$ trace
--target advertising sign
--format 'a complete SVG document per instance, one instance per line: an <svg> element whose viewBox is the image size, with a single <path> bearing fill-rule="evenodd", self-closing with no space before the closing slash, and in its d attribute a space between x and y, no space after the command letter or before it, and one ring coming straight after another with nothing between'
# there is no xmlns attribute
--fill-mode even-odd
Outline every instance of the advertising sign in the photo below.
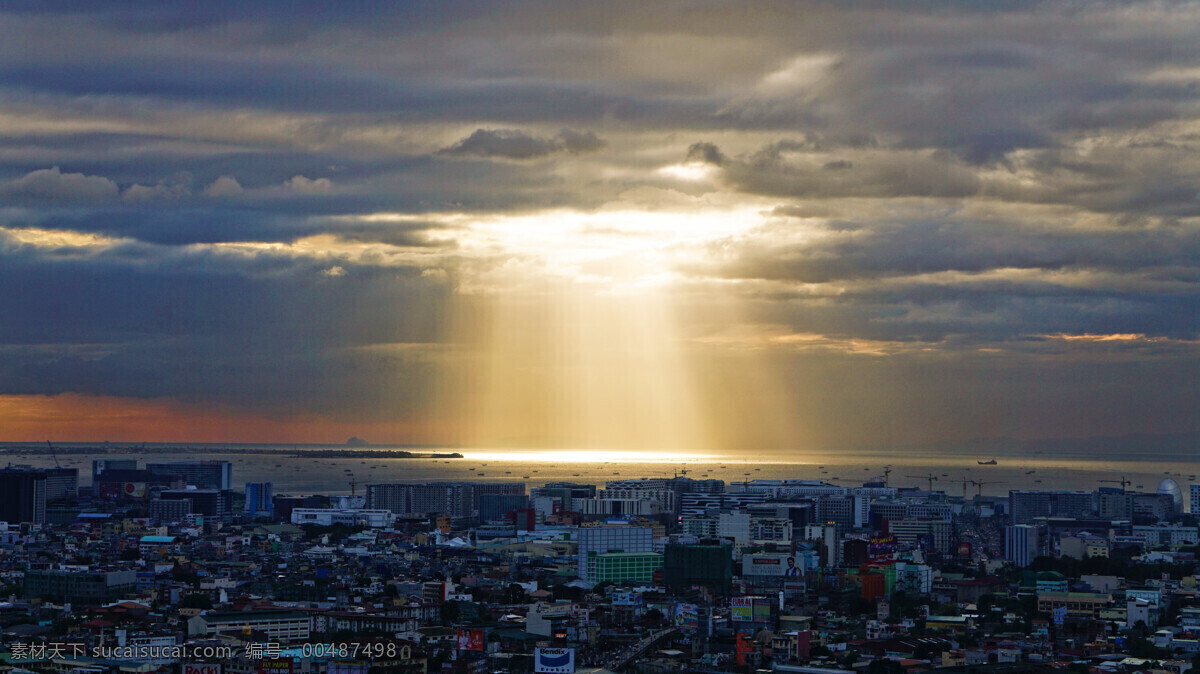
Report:
<svg viewBox="0 0 1200 674"><path fill-rule="evenodd" d="M265 659L260 662L258 669L259 674L292 674L294 665L293 658L274 658L272 659Z"/></svg>
<svg viewBox="0 0 1200 674"><path fill-rule="evenodd" d="M788 554L776 553L772 554L761 554L747 555L743 557L742 575L749 576L796 577L803 575L795 557Z"/></svg>
<svg viewBox="0 0 1200 674"><path fill-rule="evenodd" d="M107 499L143 499L146 495L146 483L142 482L101 482L99 492L101 497Z"/></svg>
<svg viewBox="0 0 1200 674"><path fill-rule="evenodd" d="M534 672L540 674L575 674L575 651L571 648L536 648L535 653L535 661Z"/></svg>
<svg viewBox="0 0 1200 674"><path fill-rule="evenodd" d="M673 610L673 624L676 626L686 630L694 630L698 629L699 622L697 605L686 603L675 603Z"/></svg>
<svg viewBox="0 0 1200 674"><path fill-rule="evenodd" d="M485 630L481 629L463 628L458 628L457 633L457 649L467 651L485 651L486 635Z"/></svg>
<svg viewBox="0 0 1200 674"><path fill-rule="evenodd" d="M635 592L613 592L611 595L611 602L613 606L640 606L642 603L642 594Z"/></svg>
<svg viewBox="0 0 1200 674"><path fill-rule="evenodd" d="M221 674L221 664L182 663L182 667L181 674Z"/></svg>
<svg viewBox="0 0 1200 674"><path fill-rule="evenodd" d="M739 597L731 599L731 620L735 622L750 622L753 618L753 599L749 597Z"/></svg>
<svg viewBox="0 0 1200 674"><path fill-rule="evenodd" d="M764 598L755 598L753 601L753 609L752 614L754 622L766 622L770 621L772 604L771 600Z"/></svg>
<svg viewBox="0 0 1200 674"><path fill-rule="evenodd" d="M868 555L871 557L890 556L897 550L897 542L894 536L890 535L872 537L869 542L868 549Z"/></svg>

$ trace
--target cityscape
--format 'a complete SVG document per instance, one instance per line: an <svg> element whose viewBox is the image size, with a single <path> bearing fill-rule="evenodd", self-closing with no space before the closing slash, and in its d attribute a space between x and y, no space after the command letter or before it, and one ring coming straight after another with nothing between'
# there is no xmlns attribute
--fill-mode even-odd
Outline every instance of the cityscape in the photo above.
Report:
<svg viewBox="0 0 1200 674"><path fill-rule="evenodd" d="M1200 674L1200 4L1190 0L586 0L75 2L0 2L0 674Z"/></svg>
<svg viewBox="0 0 1200 674"><path fill-rule="evenodd" d="M118 456L110 449L81 476L79 468L13 466L0 470L4 602L0 608L11 671L153 672L157 671L312 672L712 672L765 670L809 674L837 671L893 672L1188 671L1200 657L1200 589L1195 572L1200 544L1200 485L1163 478L1153 491L1135 491L1124 477L1091 490L989 489L997 483L975 479L973 495L933 488L937 475L923 475L928 487L896 485L889 465L878 480L851 486L820 480L747 478L739 482L689 476L685 466L669 477L632 477L590 482L495 480L351 483L348 492L313 494L282 493L270 482L238 482L233 460L146 460Z"/></svg>

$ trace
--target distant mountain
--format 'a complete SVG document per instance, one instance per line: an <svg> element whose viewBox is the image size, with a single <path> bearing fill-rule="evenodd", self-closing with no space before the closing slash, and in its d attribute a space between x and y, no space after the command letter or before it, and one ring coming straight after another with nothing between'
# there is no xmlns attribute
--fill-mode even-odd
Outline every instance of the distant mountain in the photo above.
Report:
<svg viewBox="0 0 1200 674"><path fill-rule="evenodd" d="M346 441L345 445L349 447L364 447L370 444L366 441L357 437L351 437Z"/></svg>

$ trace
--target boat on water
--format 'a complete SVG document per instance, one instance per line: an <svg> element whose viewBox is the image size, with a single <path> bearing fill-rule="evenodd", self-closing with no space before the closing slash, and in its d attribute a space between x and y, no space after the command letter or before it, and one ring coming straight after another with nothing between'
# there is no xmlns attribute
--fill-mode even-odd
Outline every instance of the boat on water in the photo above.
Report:
<svg viewBox="0 0 1200 674"><path fill-rule="evenodd" d="M978 466L979 465L997 465L998 462L994 459L990 459L992 460L984 461L977 461Z"/></svg>

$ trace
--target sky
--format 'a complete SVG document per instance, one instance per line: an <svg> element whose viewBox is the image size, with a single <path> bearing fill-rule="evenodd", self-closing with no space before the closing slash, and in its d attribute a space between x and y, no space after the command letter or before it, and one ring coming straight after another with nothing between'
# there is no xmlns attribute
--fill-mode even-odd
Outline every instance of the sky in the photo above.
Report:
<svg viewBox="0 0 1200 674"><path fill-rule="evenodd" d="M373 442L475 446L781 450L1197 431L1200 262L1200 5L1184 2L808 2L0 3L0 440L220 442Z"/></svg>

